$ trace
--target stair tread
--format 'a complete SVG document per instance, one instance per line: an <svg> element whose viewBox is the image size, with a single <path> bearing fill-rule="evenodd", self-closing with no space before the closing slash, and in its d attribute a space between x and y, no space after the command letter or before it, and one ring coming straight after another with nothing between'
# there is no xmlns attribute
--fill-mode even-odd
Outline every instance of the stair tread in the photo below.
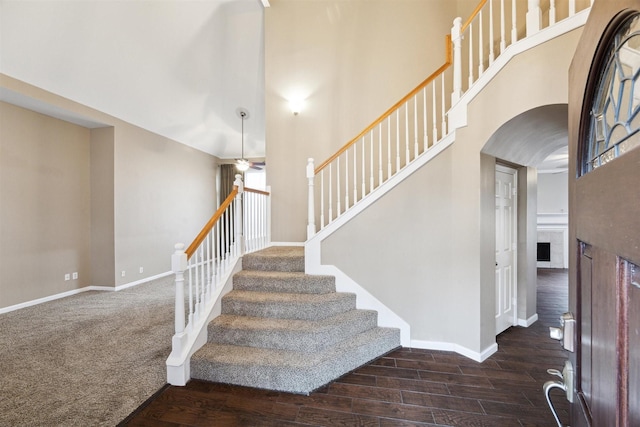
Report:
<svg viewBox="0 0 640 427"><path fill-rule="evenodd" d="M234 275L233 279L234 289L243 290L252 290L266 292L313 293L322 293L335 292L335 277L324 275L309 275L303 272L276 271L262 270L242 270Z"/></svg>
<svg viewBox="0 0 640 427"><path fill-rule="evenodd" d="M350 299L355 298L355 293L339 292L335 292L320 294L286 293L284 292L265 292L238 290L234 289L224 296L223 299L231 299L241 301L267 303L289 303L294 304L315 303L331 301L339 301L345 299Z"/></svg>

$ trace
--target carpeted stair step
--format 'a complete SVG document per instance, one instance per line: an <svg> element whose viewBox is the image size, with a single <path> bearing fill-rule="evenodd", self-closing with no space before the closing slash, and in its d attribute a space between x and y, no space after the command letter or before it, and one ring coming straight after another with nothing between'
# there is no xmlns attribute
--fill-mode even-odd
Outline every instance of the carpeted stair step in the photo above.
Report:
<svg viewBox="0 0 640 427"><path fill-rule="evenodd" d="M399 346L400 334L399 329L375 327L322 351L309 353L300 351L269 349L207 343L193 355L190 366L192 378L205 380L302 394L306 394L374 359L391 351Z"/></svg>
<svg viewBox="0 0 640 427"><path fill-rule="evenodd" d="M312 294L262 292L233 290L222 298L222 314L231 314L241 316L309 320L321 320L356 308L356 295L352 293L338 293Z"/></svg>
<svg viewBox="0 0 640 427"><path fill-rule="evenodd" d="M356 335L377 326L377 311L354 309L322 320L303 320L266 318L226 315L222 315L213 320L208 327L208 341L213 343L252 347L313 352L318 351L326 347L351 338Z"/></svg>
<svg viewBox="0 0 640 427"><path fill-rule="evenodd" d="M304 247L279 247L275 246L243 256L242 265L243 270L279 271L288 272L304 272L305 268L304 255Z"/></svg>
<svg viewBox="0 0 640 427"><path fill-rule="evenodd" d="M336 291L334 276L314 275L308 275L302 272L287 272L271 271L249 270L243 270L234 275L233 280L233 288L237 290L268 292L299 293L327 293Z"/></svg>

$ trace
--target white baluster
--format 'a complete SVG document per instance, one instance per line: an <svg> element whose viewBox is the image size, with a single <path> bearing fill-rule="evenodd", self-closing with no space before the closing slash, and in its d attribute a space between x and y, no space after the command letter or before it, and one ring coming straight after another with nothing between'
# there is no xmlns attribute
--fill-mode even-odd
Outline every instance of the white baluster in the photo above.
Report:
<svg viewBox="0 0 640 427"><path fill-rule="evenodd" d="M418 126L418 114L417 99L417 95L414 95L414 160L419 154L419 147Z"/></svg>
<svg viewBox="0 0 640 427"><path fill-rule="evenodd" d="M357 173L357 144L353 144L353 195L354 205L358 200L358 191L357 184L358 186Z"/></svg>
<svg viewBox="0 0 640 427"><path fill-rule="evenodd" d="M333 175L332 168L333 164L329 162L328 169L328 222L329 224L334 220L333 211Z"/></svg>
<svg viewBox="0 0 640 427"><path fill-rule="evenodd" d="M484 70L484 58L483 35L483 13L481 9L478 16L479 20L479 24L478 37L479 38L478 45L478 79L483 74Z"/></svg>
<svg viewBox="0 0 640 427"><path fill-rule="evenodd" d="M494 44L495 40L494 35L493 12L493 0L488 0L489 4L489 64L491 65L494 61L495 57L494 48Z"/></svg>
<svg viewBox="0 0 640 427"><path fill-rule="evenodd" d="M207 292L206 297L208 302L211 295L212 278L211 265L211 251L210 247L211 241L211 232L210 230L205 239L206 254L207 286Z"/></svg>
<svg viewBox="0 0 640 427"><path fill-rule="evenodd" d="M526 33L527 37L539 32L542 26L542 12L540 6L540 0L528 0L528 10L526 16Z"/></svg>
<svg viewBox="0 0 640 427"><path fill-rule="evenodd" d="M439 140L438 136L437 125L437 121L436 98L436 90L435 79L432 85L432 130L433 134L432 136L432 140L434 144Z"/></svg>
<svg viewBox="0 0 640 427"><path fill-rule="evenodd" d="M406 103L405 104L405 166L409 164L410 160L410 146L409 123L409 106L408 102Z"/></svg>
<svg viewBox="0 0 640 427"><path fill-rule="evenodd" d="M336 202L337 200L336 206L337 210L336 214L336 218L340 216L342 211L341 210L341 182L340 177L341 173L340 166L340 158L339 156L336 160Z"/></svg>
<svg viewBox="0 0 640 427"><path fill-rule="evenodd" d="M201 258L202 260L200 269L201 275L201 299L200 297L201 304L204 308L204 302L206 301L206 297L207 281L205 277L206 273L205 264L205 249L204 245L200 245L200 252Z"/></svg>
<svg viewBox="0 0 640 427"><path fill-rule="evenodd" d="M349 151L348 148L345 152L345 210L350 208L349 199Z"/></svg>
<svg viewBox="0 0 640 427"><path fill-rule="evenodd" d="M518 37L517 36L517 25L516 0L512 0L512 21L511 40L511 44L513 44L517 41Z"/></svg>
<svg viewBox="0 0 640 427"><path fill-rule="evenodd" d="M500 12L501 22L500 28L501 32L500 51L500 53L503 53L506 48L505 31L505 13L504 0L500 0L501 4L501 8Z"/></svg>
<svg viewBox="0 0 640 427"><path fill-rule="evenodd" d="M366 194L366 169L365 162L366 152L365 154L366 149L366 145L365 136L363 136L361 141L362 147L361 166L362 164L361 179L361 194L363 199Z"/></svg>
<svg viewBox="0 0 640 427"><path fill-rule="evenodd" d="M445 85L444 74L441 74L440 79L441 77L441 104L442 108L441 112L442 116L441 115L442 120L441 125L442 132L442 136L443 138L446 134L447 136L446 114L445 103Z"/></svg>
<svg viewBox="0 0 640 427"><path fill-rule="evenodd" d="M462 19L458 17L453 20L453 26L451 30L451 37L453 45L453 91L451 97L453 105L459 100L462 95L462 71L461 48L461 33Z"/></svg>
<svg viewBox="0 0 640 427"><path fill-rule="evenodd" d="M569 17L571 17L576 14L576 4L575 0L569 0Z"/></svg>
<svg viewBox="0 0 640 427"><path fill-rule="evenodd" d="M473 69L473 23L470 23L469 28L468 35L469 33L469 60L468 58L469 65L468 88L470 88L473 84L474 80Z"/></svg>
<svg viewBox="0 0 640 427"><path fill-rule="evenodd" d="M188 271L189 281L188 285L189 301L189 313L187 321L187 326L190 328L193 323L194 319L195 309L194 283L193 276L193 259L188 259Z"/></svg>
<svg viewBox="0 0 640 427"><path fill-rule="evenodd" d="M374 182L374 138L373 131L371 131L370 134L370 192L371 192L375 189Z"/></svg>
<svg viewBox="0 0 640 427"><path fill-rule="evenodd" d="M321 185L320 194L320 201L321 205L320 210L320 229L324 228L325 224L325 202L324 181L325 181L324 176L324 168L321 172L320 181Z"/></svg>
<svg viewBox="0 0 640 427"><path fill-rule="evenodd" d="M306 168L306 174L308 181L308 217L307 234L307 238L311 238L316 232L315 219L314 196L314 163L313 158L308 158L308 162ZM321 201L322 199L322 193L321 195Z"/></svg>
<svg viewBox="0 0 640 427"><path fill-rule="evenodd" d="M400 109L396 110L396 174L400 169L400 125L399 121Z"/></svg>
<svg viewBox="0 0 640 427"><path fill-rule="evenodd" d="M388 162L387 169L387 178L388 180L391 176L392 172L392 167L391 146L391 117L390 115L387 119L387 158Z"/></svg>
<svg viewBox="0 0 640 427"><path fill-rule="evenodd" d="M199 265L200 263L198 250L197 248L193 256L194 260L194 291L195 297L194 318L196 322L199 318L200 314L200 284L199 280L200 276L199 271Z"/></svg>
<svg viewBox="0 0 640 427"><path fill-rule="evenodd" d="M550 0L549 19L549 24L550 26L555 24L556 22L556 13L555 0Z"/></svg>
<svg viewBox="0 0 640 427"><path fill-rule="evenodd" d="M425 151L429 148L428 137L428 131L427 108L427 89L426 85L423 89L423 120L424 142L424 147L423 151Z"/></svg>
<svg viewBox="0 0 640 427"><path fill-rule="evenodd" d="M378 178L378 185L381 185L383 181L383 165L382 144L382 121L378 126L378 143L379 141L378 148L379 169Z"/></svg>
<svg viewBox="0 0 640 427"><path fill-rule="evenodd" d="M244 186L241 175L237 173L234 185L238 187L238 193L234 200L235 224L234 228L235 232L235 240L236 244L235 249L235 257L237 257L244 254L245 250L244 243L243 214L243 209L242 202L244 194Z"/></svg>

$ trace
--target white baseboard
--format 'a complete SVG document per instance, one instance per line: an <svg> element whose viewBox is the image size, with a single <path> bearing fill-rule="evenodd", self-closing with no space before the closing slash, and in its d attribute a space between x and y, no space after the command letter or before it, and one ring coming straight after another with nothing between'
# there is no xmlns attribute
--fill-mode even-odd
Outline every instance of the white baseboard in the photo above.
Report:
<svg viewBox="0 0 640 427"><path fill-rule="evenodd" d="M172 271L167 272L129 283L115 287L105 286L88 286L48 296L2 308L0 308L0 314L6 313L20 309L52 301L85 292L90 291L106 291L110 292L119 291L141 284L149 282L172 274Z"/></svg>
<svg viewBox="0 0 640 427"><path fill-rule="evenodd" d="M535 314L531 316L527 319L518 319L518 321L517 325L520 326L524 327L528 327L535 323L538 319L538 316L536 312Z"/></svg>
<svg viewBox="0 0 640 427"><path fill-rule="evenodd" d="M418 340L411 340L411 347L413 348L443 351L450 351L454 352L478 362L482 362L495 353L498 349L497 343L494 343L481 352L476 352L469 349L458 344L445 342L438 342Z"/></svg>

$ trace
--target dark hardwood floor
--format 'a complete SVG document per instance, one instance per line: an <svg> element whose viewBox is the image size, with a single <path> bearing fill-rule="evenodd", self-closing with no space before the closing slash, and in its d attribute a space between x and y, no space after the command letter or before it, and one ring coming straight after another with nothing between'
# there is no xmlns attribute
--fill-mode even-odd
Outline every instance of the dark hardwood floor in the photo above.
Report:
<svg viewBox="0 0 640 427"><path fill-rule="evenodd" d="M561 369L567 357L559 342L549 339L548 326L558 326L560 316L567 308L567 270L538 270L538 321L528 328L513 327L498 336L499 350L482 364L451 352L401 348L358 369L308 396L296 395L192 380L184 387L165 386L123 422L122 426L428 426L556 426L543 394L541 385L554 378L545 371L549 368ZM561 392L554 392L554 401L564 423L568 423L568 406Z"/></svg>

